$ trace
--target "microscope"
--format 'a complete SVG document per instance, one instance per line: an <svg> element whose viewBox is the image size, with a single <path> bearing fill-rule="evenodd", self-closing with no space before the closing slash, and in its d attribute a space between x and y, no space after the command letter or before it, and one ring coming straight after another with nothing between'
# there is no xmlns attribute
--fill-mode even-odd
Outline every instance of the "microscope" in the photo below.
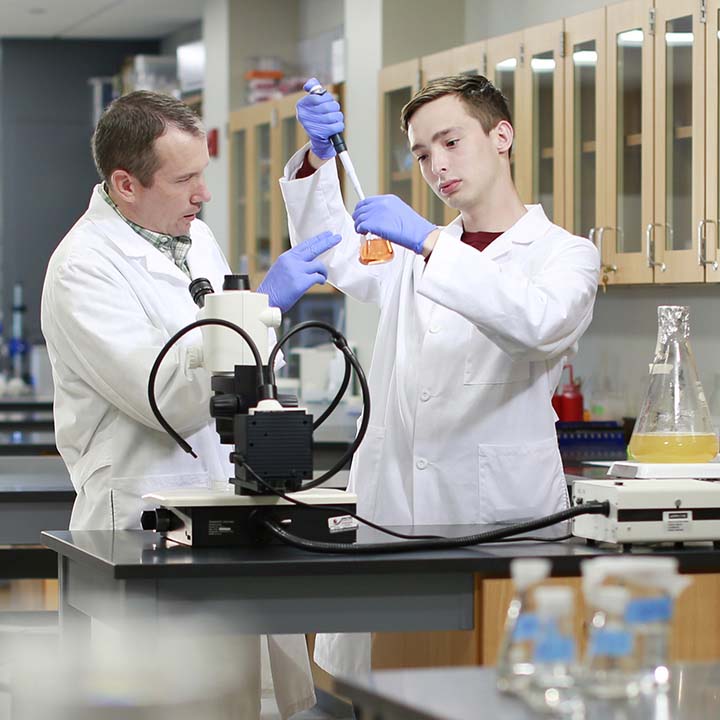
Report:
<svg viewBox="0 0 720 720"><path fill-rule="evenodd" d="M267 295L251 291L247 275L225 275L222 292L215 292L209 280L196 278L188 288L199 309L197 320L176 333L159 353L150 375L147 396L156 419L184 450L196 456L189 444L167 423L155 401L155 378L164 356L181 337L199 327L202 333L202 348L195 358L193 367L204 366L211 375L210 413L222 443L234 447L229 456L235 471L229 481L235 493L195 489L168 490L143 496L145 500L159 505L155 510L143 512L142 527L160 531L166 538L182 544L197 546L261 544L272 540L262 527L267 518L280 522L300 536L320 541L354 542L357 524L353 517L357 497L344 491L317 487L343 468L361 441L369 418L369 394L363 372L341 333L325 323L311 321L294 327L274 344L274 331L281 325L281 310L269 306ZM297 397L277 395L274 371L276 359L286 339L308 327L320 327L329 332L336 346L346 357L346 375L337 396L318 421L298 404ZM313 480L313 431L332 411L348 387L351 366L359 377L365 408L360 430L347 452L330 470Z"/></svg>

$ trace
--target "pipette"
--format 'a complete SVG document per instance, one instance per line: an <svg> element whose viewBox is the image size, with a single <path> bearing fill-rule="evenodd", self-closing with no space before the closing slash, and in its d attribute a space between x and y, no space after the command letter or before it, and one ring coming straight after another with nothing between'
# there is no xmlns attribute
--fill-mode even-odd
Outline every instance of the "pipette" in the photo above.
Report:
<svg viewBox="0 0 720 720"><path fill-rule="evenodd" d="M365 196L356 173L347 149L343 135L338 133L333 135L329 138L332 143L341 162L352 184L354 189L360 200L364 200ZM311 94L320 95L326 94L326 89L319 83L312 86L308 92Z"/></svg>
<svg viewBox="0 0 720 720"><path fill-rule="evenodd" d="M379 264L387 262L393 259L394 253L392 246L388 241L371 233L366 233L363 242L361 243L359 261L363 264ZM365 196L348 152L343 135L340 132L329 137L347 175L354 189L360 200L364 200ZM323 95L328 91L319 83L317 83L308 90L308 94Z"/></svg>

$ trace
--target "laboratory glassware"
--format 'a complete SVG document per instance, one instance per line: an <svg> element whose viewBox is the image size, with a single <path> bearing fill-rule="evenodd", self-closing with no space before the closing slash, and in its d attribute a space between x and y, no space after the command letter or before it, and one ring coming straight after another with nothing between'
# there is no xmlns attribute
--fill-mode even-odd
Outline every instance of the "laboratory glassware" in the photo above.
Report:
<svg viewBox="0 0 720 720"><path fill-rule="evenodd" d="M515 588L515 593L508 608L504 632L498 656L497 667L497 688L504 692L518 692L526 687L534 670L532 659L535 638L537 631L537 618L532 590L550 575L551 564L549 560L542 558L534 559L514 559L510 565L510 572Z"/></svg>
<svg viewBox="0 0 720 720"><path fill-rule="evenodd" d="M583 670L583 684L587 694L600 698L612 698L635 697L639 692L639 685L635 671L634 656L634 640L632 628L625 619L626 610L631 599L631 590L621 586L606 585L594 588L587 600L588 604L594 608L588 630L589 635Z"/></svg>
<svg viewBox="0 0 720 720"><path fill-rule="evenodd" d="M366 233L361 240L359 258L359 262L365 265L386 263L393 259L394 253L391 242L372 233ZM329 137L359 199L364 200L366 196L363 191L347 149L343 135L339 133ZM323 95L328 91L318 83L309 89L309 94Z"/></svg>
<svg viewBox="0 0 720 720"><path fill-rule="evenodd" d="M718 453L718 442L697 370L689 339L689 308L685 306L658 306L658 335L654 357L650 367L649 386L634 428L629 448L632 460L649 463L685 463L708 462Z"/></svg>
<svg viewBox="0 0 720 720"><path fill-rule="evenodd" d="M573 589L566 586L537 587L534 593L538 623L533 655L534 672L523 696L531 707L538 712L571 718L583 718L585 708L577 681L576 653L573 623Z"/></svg>

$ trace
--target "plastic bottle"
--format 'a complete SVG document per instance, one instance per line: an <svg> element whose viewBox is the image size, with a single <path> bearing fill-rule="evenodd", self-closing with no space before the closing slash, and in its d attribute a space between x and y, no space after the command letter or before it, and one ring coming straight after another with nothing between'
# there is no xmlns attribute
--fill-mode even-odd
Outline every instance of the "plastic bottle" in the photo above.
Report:
<svg viewBox="0 0 720 720"><path fill-rule="evenodd" d="M4 395L7 390L7 386L9 366L9 357L7 344L5 339L3 318L2 311L0 311L0 396Z"/></svg>
<svg viewBox="0 0 720 720"><path fill-rule="evenodd" d="M497 681L498 689L504 692L520 692L527 687L533 672L532 656L537 628L537 618L535 611L532 590L550 575L551 565L548 559L539 558L535 559L517 559L512 561L510 565L511 576L515 587L515 594L510 603L507 614L504 633L499 652L497 666Z"/></svg>
<svg viewBox="0 0 720 720"><path fill-rule="evenodd" d="M637 557L633 558L598 558L582 563L583 589L587 601L591 606L598 589L605 584L622 585L630 594L625 611L624 620L633 637L632 648L628 668L641 692L650 692L667 687L669 680L668 662L669 656L669 640L674 600L692 582L689 578L681 576L677 573L678 562L676 558L664 557Z"/></svg>
<svg viewBox="0 0 720 720"><path fill-rule="evenodd" d="M535 711L564 717L583 718L585 708L577 681L576 654L573 626L573 591L569 586L538 587L534 592L538 622L538 626L533 656L534 672L524 696L528 703Z"/></svg>
<svg viewBox="0 0 720 720"><path fill-rule="evenodd" d="M625 618L626 610L631 598L631 592L624 586L599 586L593 592L590 601L595 608L589 627L589 636L583 671L583 685L588 694L601 699L636 697L640 689L635 672L633 660L634 640L632 631Z"/></svg>

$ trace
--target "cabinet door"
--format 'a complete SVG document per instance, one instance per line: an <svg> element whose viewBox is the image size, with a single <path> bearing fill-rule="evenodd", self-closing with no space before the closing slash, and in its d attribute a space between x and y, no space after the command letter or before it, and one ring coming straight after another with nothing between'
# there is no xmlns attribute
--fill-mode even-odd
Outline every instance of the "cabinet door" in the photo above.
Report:
<svg viewBox="0 0 720 720"><path fill-rule="evenodd" d="M230 150L229 154L230 170L229 174L230 184L230 213L229 226L230 230L228 263L234 272L247 272L247 258L248 254L247 241L248 207L248 128L231 115L229 126L230 140Z"/></svg>
<svg viewBox="0 0 720 720"><path fill-rule="evenodd" d="M612 267L606 263L603 238L611 238L605 206L606 148L607 139L605 122L606 72L605 8L566 19L565 24L566 51L565 64L565 227L574 234L587 237L597 244L602 256L604 269L600 277L605 283L612 282Z"/></svg>
<svg viewBox="0 0 720 720"><path fill-rule="evenodd" d="M453 63L453 49L437 53L420 59L422 85L439 78L455 74ZM421 201L420 214L436 225L445 225L448 221L446 217L449 210L455 215L455 211L451 211L439 196L434 192L432 187L423 181L421 185Z"/></svg>
<svg viewBox="0 0 720 720"><path fill-rule="evenodd" d="M606 7L607 59L607 116L608 136L606 203L608 224L612 229L603 249L607 263L616 267L613 279L622 284L652 283L654 275L654 253L652 228L646 233L653 220L653 47L650 32L651 3L647 0L628 1Z"/></svg>
<svg viewBox="0 0 720 720"><path fill-rule="evenodd" d="M286 213L278 180L282 176L285 165L292 155L307 142L307 138L301 126L296 118L296 102L306 93L300 92L285 97L280 100L274 101L275 117L275 125L272 140L272 206L273 212L272 221L272 255L273 259L290 248L290 241Z"/></svg>
<svg viewBox="0 0 720 720"><path fill-rule="evenodd" d="M379 73L380 111L379 163L380 171L379 187L381 193L395 194L418 211L422 212L421 185L421 177L418 165L411 154L406 135L402 132L400 124L401 111L403 107L419 89L420 77L420 61L416 59L384 68Z"/></svg>
<svg viewBox="0 0 720 720"><path fill-rule="evenodd" d="M706 116L707 120L706 147L706 203L705 218L698 226L698 262L704 264L706 282L720 282L720 271L718 264L720 257L720 184L718 177L720 170L720 103L718 97L720 93L720 0L708 0L707 6L706 51Z"/></svg>
<svg viewBox="0 0 720 720"><path fill-rule="evenodd" d="M271 101L248 107L231 113L229 126L232 140L231 163L231 262L236 261L239 271L246 270L250 276L251 286L256 288L273 260L271 238L272 215L271 208L272 185L271 140L274 108Z"/></svg>
<svg viewBox="0 0 720 720"><path fill-rule="evenodd" d="M523 93L518 104L519 112L530 121L529 142L522 143L522 150L526 153L522 163L523 171L526 176L522 183L526 187L530 186L530 203L541 203L548 218L561 225L564 221L564 190L563 186L564 168L564 114L563 107L564 85L564 63L561 56L563 37L563 20L528 29L524 33L524 52L526 60L523 69L527 91ZM518 184L521 175L518 171Z"/></svg>
<svg viewBox="0 0 720 720"><path fill-rule="evenodd" d="M506 98L515 132L515 138L510 159L512 175L521 198L525 202L529 202L531 197L530 177L523 168L524 147L530 145L530 125L526 122L527 118L517 109L518 102L525 89L521 86L523 78L520 70L523 63L523 34L519 32L487 40L487 76Z"/></svg>
<svg viewBox="0 0 720 720"><path fill-rule="evenodd" d="M705 29L700 17L700 4L695 0L655 0L655 198L654 228L657 261L663 263L655 273L655 283L702 282L705 276L705 269L698 261L697 226L704 217L705 139Z"/></svg>

